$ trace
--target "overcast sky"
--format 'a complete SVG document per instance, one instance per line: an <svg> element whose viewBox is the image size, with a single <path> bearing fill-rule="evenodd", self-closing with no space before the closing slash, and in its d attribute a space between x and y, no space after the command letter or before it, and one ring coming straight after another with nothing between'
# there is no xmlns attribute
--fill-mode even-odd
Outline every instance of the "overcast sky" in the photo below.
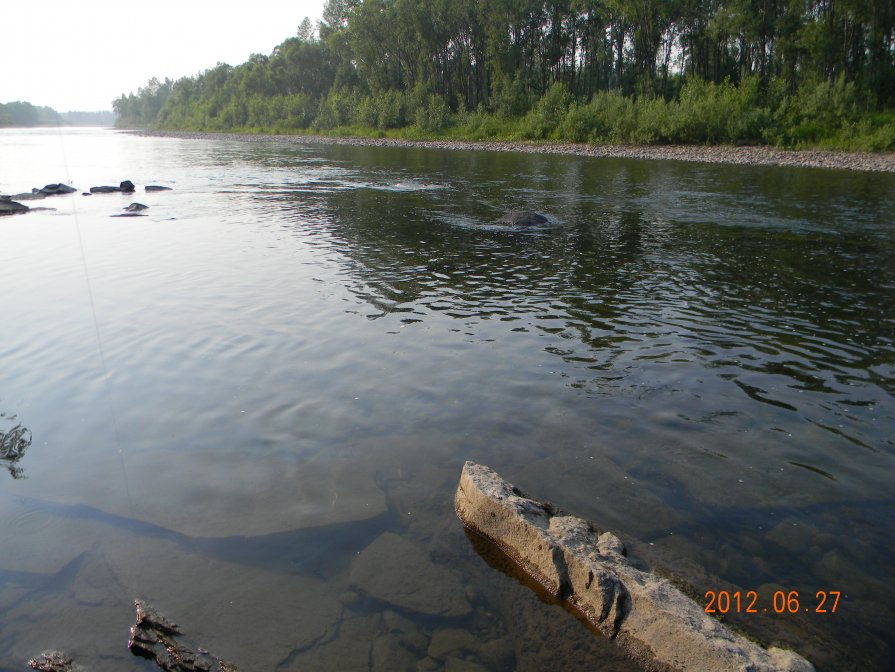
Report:
<svg viewBox="0 0 895 672"><path fill-rule="evenodd" d="M0 38L0 103L21 100L54 108L57 112L111 110L111 100L145 85L151 77L175 79L214 67L219 61L235 65L245 62L252 53L269 54L276 45L295 34L304 15L310 17L314 26L321 15L324 0L267 0L200 2L193 0L157 0L147 3L95 0L79 2L48 0L30 4L19 0L4 0L0 16L3 34Z"/></svg>

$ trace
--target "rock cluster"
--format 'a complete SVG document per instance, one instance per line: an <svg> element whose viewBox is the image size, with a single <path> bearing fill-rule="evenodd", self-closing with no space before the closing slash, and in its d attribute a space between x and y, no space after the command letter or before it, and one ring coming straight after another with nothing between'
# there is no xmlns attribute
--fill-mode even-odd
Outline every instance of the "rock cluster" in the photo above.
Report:
<svg viewBox="0 0 895 672"><path fill-rule="evenodd" d="M135 604L136 612L136 622L132 627L128 647L134 655L153 660L164 672L237 672L237 668L219 659L198 647L192 648L187 646L180 641L181 633L178 626L170 621L150 607L137 600Z"/></svg>
<svg viewBox="0 0 895 672"><path fill-rule="evenodd" d="M624 545L614 534L597 530L591 523L566 513L553 504L526 496L486 466L465 462L455 500L456 512L465 525L497 545L528 575L558 599L567 601L583 618L616 641L647 669L680 672L710 670L717 672L811 672L815 668L797 653L772 647L767 650L724 627L667 580L633 567L625 556Z"/></svg>

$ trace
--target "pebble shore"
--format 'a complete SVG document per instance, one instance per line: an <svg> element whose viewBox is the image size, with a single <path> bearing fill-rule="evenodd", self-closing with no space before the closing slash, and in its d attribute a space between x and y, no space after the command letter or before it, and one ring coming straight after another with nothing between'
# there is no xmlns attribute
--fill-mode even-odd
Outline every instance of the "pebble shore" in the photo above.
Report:
<svg viewBox="0 0 895 672"><path fill-rule="evenodd" d="M215 138L227 140L258 142L287 142L301 144L328 144L358 146L404 147L457 150L513 152L656 160L667 160L744 165L789 166L877 172L895 172L895 152L877 153L818 150L787 150L765 146L636 145L602 145L508 141L473 141L451 140L418 141L388 138L338 137L314 135L283 135L158 131L137 131L142 135L191 139Z"/></svg>

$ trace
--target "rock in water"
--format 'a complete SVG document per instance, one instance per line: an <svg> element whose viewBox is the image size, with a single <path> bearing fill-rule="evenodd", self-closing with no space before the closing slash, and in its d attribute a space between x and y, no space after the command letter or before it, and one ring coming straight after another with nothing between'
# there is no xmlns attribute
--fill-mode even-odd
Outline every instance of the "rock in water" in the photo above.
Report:
<svg viewBox="0 0 895 672"><path fill-rule="evenodd" d="M121 192L121 187L105 186L99 186L97 187L91 187L89 191L91 194L100 193L116 193Z"/></svg>
<svg viewBox="0 0 895 672"><path fill-rule="evenodd" d="M422 614L444 616L464 616L472 610L465 594L465 588L458 573L448 568L435 566L426 551L410 541L391 532L386 532L364 549L352 564L350 572L350 583L352 587L373 597L406 610Z"/></svg>
<svg viewBox="0 0 895 672"><path fill-rule="evenodd" d="M767 650L733 632L714 619L667 580L634 568L624 556L624 544L610 532L599 532L593 524L568 514L549 502L529 498L486 466L465 462L455 498L456 513L467 527L490 540L508 555L520 569L559 599L566 601L591 624L614 639L647 668L679 672L709 671L716 672L814 672L811 663L792 651L772 647Z"/></svg>
<svg viewBox="0 0 895 672"><path fill-rule="evenodd" d="M167 619L152 608L138 600L135 602L136 614L136 622L131 628L131 636L128 642L128 647L134 655L152 660L165 672L184 672L192 670L206 672L238 672L236 667L196 647L196 652L177 640L182 636L178 626Z"/></svg>
<svg viewBox="0 0 895 672"><path fill-rule="evenodd" d="M134 202L123 208L127 212L138 212L149 208L150 207L140 203Z"/></svg>
<svg viewBox="0 0 895 672"><path fill-rule="evenodd" d="M144 187L146 192L154 192L170 190L172 189L171 187L156 185L148 185Z"/></svg>
<svg viewBox="0 0 895 672"><path fill-rule="evenodd" d="M121 192L126 193L131 193L135 191L135 185L129 180L125 180L120 183L119 188Z"/></svg>
<svg viewBox="0 0 895 672"><path fill-rule="evenodd" d="M536 212L532 211L517 209L509 212L504 215L495 222L496 224L510 226L520 226L524 227L541 225L549 223L549 220L544 216Z"/></svg>
<svg viewBox="0 0 895 672"><path fill-rule="evenodd" d="M29 207L15 201L3 199L5 200L0 200L0 216L25 213L29 211Z"/></svg>
<svg viewBox="0 0 895 672"><path fill-rule="evenodd" d="M31 669L43 672L76 672L82 668L73 664L73 659L58 651L49 651L42 653L39 657L29 660L28 664Z"/></svg>
<svg viewBox="0 0 895 672"><path fill-rule="evenodd" d="M56 184L49 184L38 190L35 192L46 195L59 195L72 193L78 190L61 182Z"/></svg>

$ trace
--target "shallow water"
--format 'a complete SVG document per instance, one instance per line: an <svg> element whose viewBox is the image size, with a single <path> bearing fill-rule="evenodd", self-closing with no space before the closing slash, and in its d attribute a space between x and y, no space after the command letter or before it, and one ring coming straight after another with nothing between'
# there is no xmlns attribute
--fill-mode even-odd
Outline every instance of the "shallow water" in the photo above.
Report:
<svg viewBox="0 0 895 672"><path fill-rule="evenodd" d="M454 669L462 663L497 670L633 669L619 651L482 557L455 519L451 500L463 460L482 461L522 488L616 531L637 559L689 583L699 600L707 590L758 591L763 612L728 617L756 637L792 646L824 670L889 668L895 623L895 519L892 490L895 436L895 176L827 170L745 167L513 154L149 138L91 129L0 130L0 193L15 193L60 180L85 189L132 179L137 194L56 197L28 204L55 209L0 219L0 427L9 449L0 471L0 670L20 670L27 659L48 648L63 648L92 670L153 669L125 650L134 597L144 598L181 624L191 638L244 669L417 669ZM493 225L501 213L519 206L545 212L551 223L528 231ZM799 614L774 614L771 595L799 591ZM819 590L842 592L836 614L813 612ZM149 205L146 218L110 218L133 200ZM145 183L173 186L171 192L143 193ZM396 573L420 595L403 598Z"/></svg>

